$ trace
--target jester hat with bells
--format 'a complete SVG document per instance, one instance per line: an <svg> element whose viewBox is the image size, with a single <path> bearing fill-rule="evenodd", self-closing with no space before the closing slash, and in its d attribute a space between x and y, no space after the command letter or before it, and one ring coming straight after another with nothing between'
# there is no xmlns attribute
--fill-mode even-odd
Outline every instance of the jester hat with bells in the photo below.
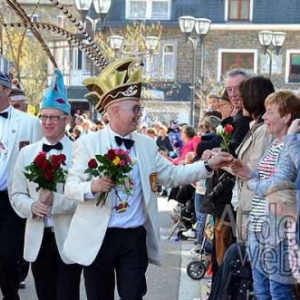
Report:
<svg viewBox="0 0 300 300"><path fill-rule="evenodd" d="M111 104L122 101L131 100L140 100L142 84L142 70L143 64L141 59L135 58L122 58L110 64L96 77L90 77L84 80L83 83L90 92L84 96L95 108L100 114L104 113Z"/></svg>

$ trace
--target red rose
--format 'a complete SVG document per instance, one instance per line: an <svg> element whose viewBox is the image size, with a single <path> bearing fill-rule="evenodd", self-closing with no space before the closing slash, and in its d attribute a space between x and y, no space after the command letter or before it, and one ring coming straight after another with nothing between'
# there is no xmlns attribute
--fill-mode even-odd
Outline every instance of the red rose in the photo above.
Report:
<svg viewBox="0 0 300 300"><path fill-rule="evenodd" d="M225 133L229 134L232 133L233 129L233 126L230 124L226 124L225 127Z"/></svg>
<svg viewBox="0 0 300 300"><path fill-rule="evenodd" d="M52 164L60 164L60 160L58 155L52 155L50 159Z"/></svg>
<svg viewBox="0 0 300 300"><path fill-rule="evenodd" d="M106 155L107 158L112 161L116 158L116 154L114 150L112 149L108 150L108 151Z"/></svg>
<svg viewBox="0 0 300 300"><path fill-rule="evenodd" d="M45 160L47 161L45 161L41 164L40 168L45 171L50 170L51 170L51 163L50 165L49 161Z"/></svg>
<svg viewBox="0 0 300 300"><path fill-rule="evenodd" d="M34 163L36 166L41 168L43 164L46 160L46 153L44 152L40 152L36 157L34 160Z"/></svg>
<svg viewBox="0 0 300 300"><path fill-rule="evenodd" d="M66 165L65 160L66 162L66 156L64 154L60 154L58 155L59 157L60 163L64 165Z"/></svg>
<svg viewBox="0 0 300 300"><path fill-rule="evenodd" d="M54 174L52 170L46 170L45 175L45 179L49 181L53 181L54 177Z"/></svg>
<svg viewBox="0 0 300 300"><path fill-rule="evenodd" d="M52 168L55 172L56 171L60 168L60 163L58 162L53 162L52 164Z"/></svg>
<svg viewBox="0 0 300 300"><path fill-rule="evenodd" d="M88 167L92 169L96 169L98 167L98 163L97 163L96 159L91 159L88 163Z"/></svg>

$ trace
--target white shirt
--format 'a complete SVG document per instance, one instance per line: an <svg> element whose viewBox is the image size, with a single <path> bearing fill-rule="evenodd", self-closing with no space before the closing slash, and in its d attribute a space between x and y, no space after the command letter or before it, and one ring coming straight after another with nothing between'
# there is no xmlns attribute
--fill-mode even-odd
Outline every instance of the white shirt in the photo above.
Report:
<svg viewBox="0 0 300 300"><path fill-rule="evenodd" d="M134 183L133 189L133 193L130 195L126 194L122 187L116 187L118 195L122 200L127 200L129 205L126 211L119 214L115 208L120 202L118 198L114 189L110 193L109 197L111 200L111 208L112 206L111 216L107 227L128 228L134 228L145 224L147 217L143 196L142 187L138 165L139 163L138 161L137 164L134 164L133 169L130 174ZM109 131L110 141L111 148L117 148L127 150L124 145L118 146L116 142L114 137L119 135L109 127ZM90 193L89 189L86 189L85 194L85 200L91 200L96 198L94 197L98 197L99 193L94 195ZM130 159L136 158L135 146L133 146L129 151ZM121 138L131 138L131 136L129 135Z"/></svg>

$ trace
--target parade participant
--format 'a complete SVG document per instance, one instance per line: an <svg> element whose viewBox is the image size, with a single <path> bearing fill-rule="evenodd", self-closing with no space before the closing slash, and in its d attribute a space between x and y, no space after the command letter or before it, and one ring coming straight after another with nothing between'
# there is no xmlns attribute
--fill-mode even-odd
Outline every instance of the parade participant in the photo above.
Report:
<svg viewBox="0 0 300 300"><path fill-rule="evenodd" d="M27 112L28 104L28 100L26 95L22 86L17 78L12 78L12 86L10 95L10 99L11 105L15 108L20 110L26 113ZM20 269L20 279L19 288L22 289L26 288L25 280L28 274L29 270L29 263L27 262L22 258L23 254L21 252ZM24 223L24 231L25 229L25 221ZM24 237L24 232L23 235ZM23 246L22 249L23 251Z"/></svg>
<svg viewBox="0 0 300 300"><path fill-rule="evenodd" d="M10 96L11 105L15 108L20 110L24 112L27 112L28 104L28 100L26 95L22 87L17 78L13 78L12 81L12 87L11 91Z"/></svg>
<svg viewBox="0 0 300 300"><path fill-rule="evenodd" d="M64 247L64 253L72 260L80 264L85 265L84 274L87 296L89 300L103 299L108 300L114 299L115 277L120 298L124 300L141 299L147 291L145 274L148 266L148 262L161 265L161 252L159 242L159 218L157 206L157 190L159 182L168 187L190 183L210 176L214 168L219 167L219 161L223 160L225 164L232 161L231 157L220 159L221 155L217 155L205 162L198 162L184 166L175 166L158 153L155 140L136 132L142 113L142 108L140 104L142 69L142 62L134 57L115 61L101 72L99 76L86 79L84 83L91 92L87 96L89 100L99 98L95 108L101 113L106 110L111 122L102 130L80 138L75 143L72 164L67 181L65 193L69 198L79 200ZM130 182L131 190L129 194L123 185L116 186L114 181L106 176L93 177L85 172L90 161L97 155L104 155L110 150L116 153L122 149L128 151L131 160L136 159L137 163L133 165ZM105 203L97 207L96 200L100 193L109 193ZM126 209L119 210L121 205Z"/></svg>
<svg viewBox="0 0 300 300"><path fill-rule="evenodd" d="M70 223L77 204L76 202L65 198L63 194L63 184L58 183L54 191L43 188L37 191L40 186L36 183L26 179L26 167L36 160L41 151L46 156L64 154L66 159L65 168L69 167L73 143L65 134L65 128L70 118L70 107L63 82L63 76L60 70L56 69L52 82L40 106L40 115L44 136L41 140L21 150L16 166L12 194L12 204L19 216L26 219L24 258L30 262L35 284L38 300L52 300L79 299L81 266L74 264L62 254L62 247L67 234Z"/></svg>
<svg viewBox="0 0 300 300"><path fill-rule="evenodd" d="M27 145L35 142L42 138L42 132L39 120L37 118L15 109L10 105L11 79L9 75L0 71L0 271L0 286L5 300L14 300L19 299L18 292L20 276L19 270L20 256L22 249L23 228L24 224L23 220L15 213L10 203L13 178L15 164L20 150Z"/></svg>

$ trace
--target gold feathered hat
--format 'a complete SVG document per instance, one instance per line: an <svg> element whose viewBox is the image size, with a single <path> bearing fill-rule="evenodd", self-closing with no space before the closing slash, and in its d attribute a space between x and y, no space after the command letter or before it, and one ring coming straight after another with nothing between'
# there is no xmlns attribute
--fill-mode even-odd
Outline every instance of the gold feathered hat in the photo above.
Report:
<svg viewBox="0 0 300 300"><path fill-rule="evenodd" d="M128 100L140 100L142 83L142 70L143 64L141 59L133 57L116 60L110 64L96 77L90 77L84 80L83 83L90 92L85 96L90 103L95 106L96 110L100 113L105 112L110 105L117 102Z"/></svg>

